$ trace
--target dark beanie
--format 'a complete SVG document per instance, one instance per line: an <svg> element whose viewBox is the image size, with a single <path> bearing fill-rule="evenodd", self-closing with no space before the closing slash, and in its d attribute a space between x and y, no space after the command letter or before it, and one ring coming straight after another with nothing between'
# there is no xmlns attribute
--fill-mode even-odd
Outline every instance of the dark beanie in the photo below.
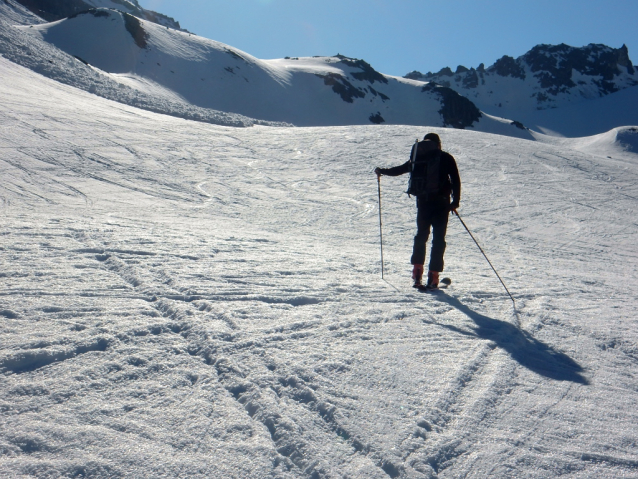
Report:
<svg viewBox="0 0 638 479"><path fill-rule="evenodd" d="M441 141L439 137L436 133L429 133L424 136L424 140L427 140L432 141L438 144L439 145L441 145Z"/></svg>

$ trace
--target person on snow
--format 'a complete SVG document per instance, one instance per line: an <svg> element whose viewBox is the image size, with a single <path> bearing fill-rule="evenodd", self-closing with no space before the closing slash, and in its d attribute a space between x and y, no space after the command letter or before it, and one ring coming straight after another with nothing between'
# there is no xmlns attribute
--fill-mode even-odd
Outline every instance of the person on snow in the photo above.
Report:
<svg viewBox="0 0 638 479"><path fill-rule="evenodd" d="M423 140L413 145L409 161L399 166L388 168L377 168L373 171L378 175L397 176L411 172L408 194L416 196L417 210L417 231L414 241L411 262L413 269L412 277L414 281L414 287L422 287L427 240L432 229L432 243L426 288L438 288L439 274L444 268L444 254L446 247L445 238L450 211L455 212L460 203L461 183L457 165L453 156L441 149L441 141L437 133L427 133Z"/></svg>

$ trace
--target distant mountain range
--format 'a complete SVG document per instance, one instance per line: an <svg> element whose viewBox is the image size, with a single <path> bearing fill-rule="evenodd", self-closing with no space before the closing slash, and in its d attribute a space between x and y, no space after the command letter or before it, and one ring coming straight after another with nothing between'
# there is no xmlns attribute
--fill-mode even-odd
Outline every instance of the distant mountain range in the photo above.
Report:
<svg viewBox="0 0 638 479"><path fill-rule="evenodd" d="M488 68L481 64L476 69L459 66L454 72L448 67L436 73L429 72L425 74L415 71L404 76L407 78L436 83L451 88L473 102L483 111L494 115L518 118L526 124L535 123L538 111L559 108L601 98L616 92L638 86L638 67L632 65L626 45L616 49L603 45L593 44L580 48L562 45L538 45L516 59L505 55Z"/></svg>
<svg viewBox="0 0 638 479"><path fill-rule="evenodd" d="M505 56L490 67L444 69L437 73L412 72L402 78L381 74L365 61L342 56L261 60L230 46L197 36L181 29L178 22L164 15L141 8L136 0L3 0L0 8L0 52L10 59L58 80L111 99L183 117L223 123L226 114L232 117L231 123L275 122L305 126L323 126L380 123L439 126L470 129L527 138L532 136L526 126L540 132L579 136L605 131L617 126L638 124L638 69L631 64L626 46L616 50L599 44L577 49L566 45L539 45L517 59ZM584 124L566 121L564 113L574 109L593 120ZM623 93L623 101L608 101L619 94ZM19 28L8 28L8 23L24 25ZM11 48L17 44L30 46L26 48Z"/></svg>

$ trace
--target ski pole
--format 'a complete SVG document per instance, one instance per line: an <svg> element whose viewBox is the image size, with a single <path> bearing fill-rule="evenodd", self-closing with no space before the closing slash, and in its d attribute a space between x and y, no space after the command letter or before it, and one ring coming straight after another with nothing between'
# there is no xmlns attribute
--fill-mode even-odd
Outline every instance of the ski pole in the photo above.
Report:
<svg viewBox="0 0 638 479"><path fill-rule="evenodd" d="M379 212L379 219L380 241L381 263L381 274L383 280L384 278L384 270L383 247L382 225L381 202L381 196L380 179L380 175L377 175L378 183L378 190Z"/></svg>
<svg viewBox="0 0 638 479"><path fill-rule="evenodd" d="M516 306L515 301L513 297L509 291L507 287L494 267L484 251L479 244L467 226L458 213L458 212L454 211L454 213L459 219L462 224L481 252L489 264L506 291L512 301L514 305L514 309L516 310Z"/></svg>

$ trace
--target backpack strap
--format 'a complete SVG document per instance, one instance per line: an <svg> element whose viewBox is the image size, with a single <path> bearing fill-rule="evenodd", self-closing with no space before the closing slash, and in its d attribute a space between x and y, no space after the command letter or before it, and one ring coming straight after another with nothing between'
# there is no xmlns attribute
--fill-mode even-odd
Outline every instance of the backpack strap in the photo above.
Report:
<svg viewBox="0 0 638 479"><path fill-rule="evenodd" d="M415 141L413 148L411 160L411 170L410 181L408 185L408 191L410 191L411 187L412 174L413 174L416 161L416 156L418 148L419 141L418 137ZM408 195L410 199L411 197L410 193L409 192Z"/></svg>

